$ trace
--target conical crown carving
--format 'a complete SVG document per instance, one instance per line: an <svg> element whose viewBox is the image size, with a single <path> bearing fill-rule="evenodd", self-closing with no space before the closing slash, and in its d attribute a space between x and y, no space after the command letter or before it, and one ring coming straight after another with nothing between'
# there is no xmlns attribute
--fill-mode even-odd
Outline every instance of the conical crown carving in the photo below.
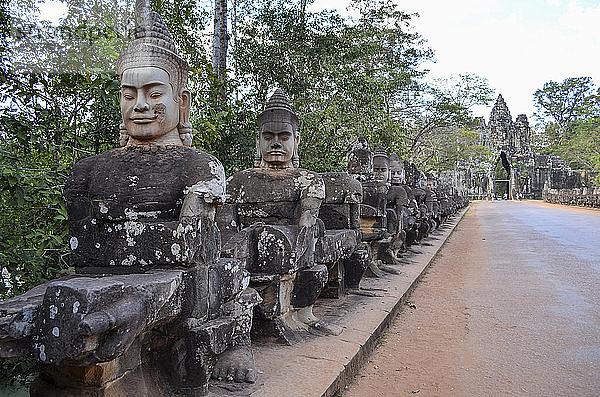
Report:
<svg viewBox="0 0 600 397"><path fill-rule="evenodd" d="M142 67L157 67L163 69L169 74L171 81L175 86L177 92L183 88L187 82L189 67L186 61L178 55L173 39L166 25L159 14L150 10L146 0L137 0L136 5L136 27L133 34L133 39L125 50L119 57L117 61L117 67L119 75L129 68Z"/></svg>
<svg viewBox="0 0 600 397"><path fill-rule="evenodd" d="M290 101L286 94L280 89L276 89L267 102L264 111L259 115L257 119L259 126L266 122L273 121L289 122L293 125L295 129L297 128L299 123L297 115L292 110Z"/></svg>

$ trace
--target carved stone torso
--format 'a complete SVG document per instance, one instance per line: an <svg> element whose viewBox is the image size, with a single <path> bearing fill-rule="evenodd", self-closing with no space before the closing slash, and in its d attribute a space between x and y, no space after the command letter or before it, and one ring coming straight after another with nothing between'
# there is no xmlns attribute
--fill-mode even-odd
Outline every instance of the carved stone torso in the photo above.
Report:
<svg viewBox="0 0 600 397"><path fill-rule="evenodd" d="M220 162L212 156L198 150L181 146L152 146L141 147L131 146L113 150L81 160L75 166L71 176L66 183L64 196L67 202L71 234L72 264L77 267L136 266L158 265L188 261L192 258L185 252L184 229L176 233L179 226L180 213L185 193L192 190L204 197L207 202L218 202L222 200L224 189L224 174ZM188 226L195 229L199 225ZM212 239L216 237L203 236Z"/></svg>
<svg viewBox="0 0 600 397"><path fill-rule="evenodd" d="M407 207L410 205L409 198L406 191L402 186L398 185L391 185L388 191L387 198L388 207L395 209L402 207Z"/></svg>
<svg viewBox="0 0 600 397"><path fill-rule="evenodd" d="M321 206L319 212L319 217L324 223L326 229L360 229L360 205L362 202L363 191L361 183L345 172L326 172L321 174L324 180L326 197Z"/></svg>
<svg viewBox="0 0 600 397"><path fill-rule="evenodd" d="M297 225L302 209L300 205L302 199L313 198L321 200L325 199L325 187L322 177L314 172L299 168L277 169L255 168L245 170L235 174L228 180L227 187L228 202L237 205L237 217L241 228L249 226L256 222L262 222L272 225Z"/></svg>

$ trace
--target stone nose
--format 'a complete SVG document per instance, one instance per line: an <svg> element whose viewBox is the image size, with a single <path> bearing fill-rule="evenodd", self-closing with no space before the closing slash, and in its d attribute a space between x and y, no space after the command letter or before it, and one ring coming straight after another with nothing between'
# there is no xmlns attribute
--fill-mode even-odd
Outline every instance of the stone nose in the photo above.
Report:
<svg viewBox="0 0 600 397"><path fill-rule="evenodd" d="M272 142L271 147L278 148L282 147L282 145L277 135L276 134Z"/></svg>
<svg viewBox="0 0 600 397"><path fill-rule="evenodd" d="M139 112L143 112L148 111L150 107L149 106L145 98L145 95L141 94L140 93L137 97L136 103L134 107L134 111Z"/></svg>

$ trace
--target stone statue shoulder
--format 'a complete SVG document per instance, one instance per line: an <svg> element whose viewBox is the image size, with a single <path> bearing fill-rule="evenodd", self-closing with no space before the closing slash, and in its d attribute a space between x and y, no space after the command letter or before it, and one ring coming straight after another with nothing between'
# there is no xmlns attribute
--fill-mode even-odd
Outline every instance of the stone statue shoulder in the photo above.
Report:
<svg viewBox="0 0 600 397"><path fill-rule="evenodd" d="M360 182L346 172L325 172L320 174L324 180L326 197L325 199L325 203L334 204L360 204L362 201L363 188Z"/></svg>
<svg viewBox="0 0 600 397"><path fill-rule="evenodd" d="M387 194L388 202L394 202L400 205L404 205L404 206L408 205L409 199L406 191L403 186L399 185L391 185L389 189Z"/></svg>
<svg viewBox="0 0 600 397"><path fill-rule="evenodd" d="M219 203L224 201L225 179L222 164L213 156L199 150L182 146L131 146L115 149L83 159L76 163L70 176L65 185L64 195L68 205L70 219L80 219L92 213L100 219L105 218L115 220L129 218L128 212L134 211L142 214L152 212L151 217L162 218L177 218L183 201L183 196L191 191L203 196L207 202Z"/></svg>
<svg viewBox="0 0 600 397"><path fill-rule="evenodd" d="M412 189L414 195L416 200L420 203L424 202L426 198L426 192L423 188L417 187Z"/></svg>
<svg viewBox="0 0 600 397"><path fill-rule="evenodd" d="M228 202L242 204L269 202L297 202L305 198L314 198L322 200L325 198L325 186L322 178L318 173L300 168L279 169L253 168L236 173L227 180L227 188Z"/></svg>

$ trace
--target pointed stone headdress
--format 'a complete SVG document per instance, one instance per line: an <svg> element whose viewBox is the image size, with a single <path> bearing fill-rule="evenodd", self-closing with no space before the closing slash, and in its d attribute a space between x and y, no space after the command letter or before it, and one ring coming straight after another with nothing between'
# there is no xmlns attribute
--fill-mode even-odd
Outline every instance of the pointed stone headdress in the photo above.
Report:
<svg viewBox="0 0 600 397"><path fill-rule="evenodd" d="M167 27L158 13L150 11L148 0L136 0L136 26L132 40L125 50L118 58L117 67L120 77L126 69L137 67L146 67L151 66L161 68L169 74L176 98L187 82L189 67L186 61L179 57L173 40Z"/></svg>
<svg viewBox="0 0 600 397"><path fill-rule="evenodd" d="M376 161L382 161L386 163L387 164L389 164L389 157L388 157L386 149L382 146L377 146L374 151L373 159L374 163Z"/></svg>
<svg viewBox="0 0 600 397"><path fill-rule="evenodd" d="M277 89L272 95L266 103L264 111L258 116L257 120L259 127L263 124L270 121L288 122L293 125L294 129L298 134L297 130L299 122L296 114L292 111L291 104L286 94L281 89Z"/></svg>
<svg viewBox="0 0 600 397"><path fill-rule="evenodd" d="M349 174L357 176L361 175L365 177L373 172L373 154L365 137L360 136L353 145L352 149L348 155L348 159L347 170Z"/></svg>
<svg viewBox="0 0 600 397"><path fill-rule="evenodd" d="M390 168L395 167L404 169L404 164L396 153L392 153L389 157L389 164Z"/></svg>
<svg viewBox="0 0 600 397"><path fill-rule="evenodd" d="M401 161L399 157L396 153L392 153L389 157L390 163L393 162L400 163Z"/></svg>

